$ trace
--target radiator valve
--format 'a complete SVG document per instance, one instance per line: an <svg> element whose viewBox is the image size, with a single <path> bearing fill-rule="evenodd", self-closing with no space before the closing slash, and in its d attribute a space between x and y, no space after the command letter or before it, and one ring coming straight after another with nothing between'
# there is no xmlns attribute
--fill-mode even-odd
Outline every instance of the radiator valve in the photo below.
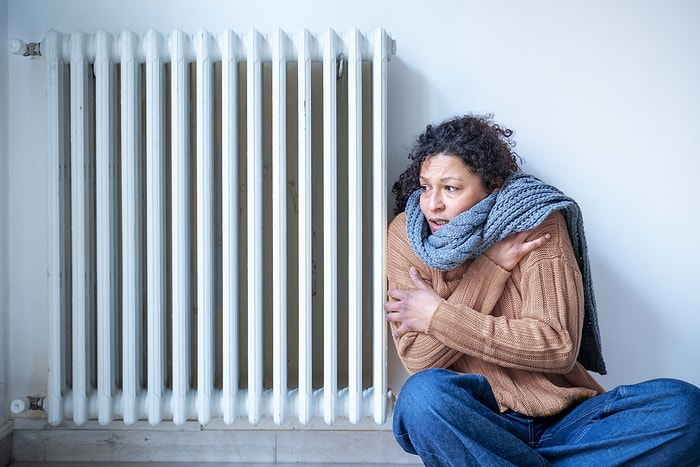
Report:
<svg viewBox="0 0 700 467"><path fill-rule="evenodd" d="M41 56L40 43L33 42L27 43L23 41L18 39L13 39L8 44L8 50L12 53L17 55L30 56Z"/></svg>
<svg viewBox="0 0 700 467"><path fill-rule="evenodd" d="M28 397L19 398L12 401L10 409L15 414L20 414L29 410L43 410L43 405L44 397L34 396L26 396Z"/></svg>

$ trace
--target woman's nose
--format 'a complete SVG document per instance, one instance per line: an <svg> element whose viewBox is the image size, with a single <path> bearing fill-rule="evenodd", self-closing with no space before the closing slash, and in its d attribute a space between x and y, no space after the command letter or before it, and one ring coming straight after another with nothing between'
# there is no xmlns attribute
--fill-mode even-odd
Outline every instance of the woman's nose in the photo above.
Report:
<svg viewBox="0 0 700 467"><path fill-rule="evenodd" d="M445 207L439 190L434 190L430 192L429 207L431 210L436 211L440 210Z"/></svg>

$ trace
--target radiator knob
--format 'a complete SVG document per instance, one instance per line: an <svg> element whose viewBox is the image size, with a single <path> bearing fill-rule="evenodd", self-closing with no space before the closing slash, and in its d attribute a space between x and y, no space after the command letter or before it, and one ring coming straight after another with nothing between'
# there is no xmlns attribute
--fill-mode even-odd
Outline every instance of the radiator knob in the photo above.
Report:
<svg viewBox="0 0 700 467"><path fill-rule="evenodd" d="M19 54L23 54L27 50L27 46L25 42L21 40L17 39L15 39L8 42L8 49L11 53L19 55ZM14 405L14 401L13 404L11 405Z"/></svg>

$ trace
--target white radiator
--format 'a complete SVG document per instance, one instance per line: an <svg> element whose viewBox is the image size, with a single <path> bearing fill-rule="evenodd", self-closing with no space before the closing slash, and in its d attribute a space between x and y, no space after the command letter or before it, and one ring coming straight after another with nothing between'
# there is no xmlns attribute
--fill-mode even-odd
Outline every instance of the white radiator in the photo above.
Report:
<svg viewBox="0 0 700 467"><path fill-rule="evenodd" d="M316 416L332 425L341 416L356 424L365 416L383 424L391 402L386 380L386 330L382 308L385 295L386 159L386 109L387 63L394 50L393 40L380 28L367 36L359 31L314 33L199 33L96 34L48 32L39 49L49 66L50 304L50 345L47 408L50 423L123 420L127 425L144 419L155 425L169 419L178 425L195 418L203 425L218 417L228 424L246 416L252 425L269 416L278 424L295 419L306 425Z"/></svg>

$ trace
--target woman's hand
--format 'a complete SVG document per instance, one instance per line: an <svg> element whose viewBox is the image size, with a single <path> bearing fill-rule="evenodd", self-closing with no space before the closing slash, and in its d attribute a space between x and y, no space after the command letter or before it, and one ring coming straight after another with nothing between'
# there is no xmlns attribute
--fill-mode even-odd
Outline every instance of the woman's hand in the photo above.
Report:
<svg viewBox="0 0 700 467"><path fill-rule="evenodd" d="M431 286L421 279L414 267L411 267L409 273L411 279L418 289L410 290L390 289L386 294L391 298L396 300L385 302L384 308L387 313L386 319L391 322L401 323L399 327L393 334L395 338L399 338L408 331L416 331L420 332L425 331L433 314L436 310L441 300L441 298L434 290Z"/></svg>
<svg viewBox="0 0 700 467"><path fill-rule="evenodd" d="M486 256L499 266L508 271L512 270L525 255L530 252L541 246L552 237L550 234L543 235L531 241L526 241L527 236L530 234L530 231L515 233L508 236L488 249L485 253Z"/></svg>

